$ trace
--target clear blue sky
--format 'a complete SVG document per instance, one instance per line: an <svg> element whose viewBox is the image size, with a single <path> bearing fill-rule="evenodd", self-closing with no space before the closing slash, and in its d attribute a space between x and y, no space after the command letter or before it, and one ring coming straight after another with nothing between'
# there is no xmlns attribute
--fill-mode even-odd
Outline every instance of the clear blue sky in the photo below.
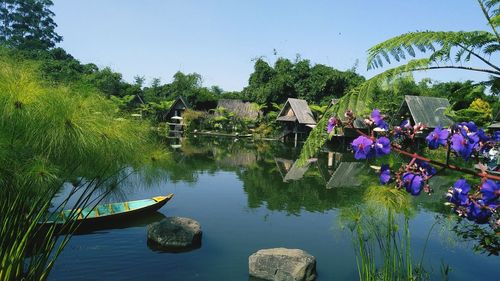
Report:
<svg viewBox="0 0 500 281"><path fill-rule="evenodd" d="M372 46L393 36L409 31L436 30L451 31L488 30L486 23L475 0L382 0L375 1L277 0L140 0L55 0L52 9L56 13L57 32L65 38L60 46L84 63L94 62L101 67L108 66L124 75L125 80L130 81L136 75L145 75L148 84L152 77L160 77L163 83L170 82L174 73L180 70L187 73L196 72L202 75L205 86L218 85L225 90L240 90L248 84L248 78L253 69L252 59L263 56L271 63L277 58L272 54L275 48L279 56L294 59L297 53L314 63L326 64L341 70L349 69L359 60L358 72L369 78L380 71L366 71L366 51ZM443 81L454 80L479 79L483 76L461 71L444 70L428 72L416 76L417 78L426 77Z"/></svg>

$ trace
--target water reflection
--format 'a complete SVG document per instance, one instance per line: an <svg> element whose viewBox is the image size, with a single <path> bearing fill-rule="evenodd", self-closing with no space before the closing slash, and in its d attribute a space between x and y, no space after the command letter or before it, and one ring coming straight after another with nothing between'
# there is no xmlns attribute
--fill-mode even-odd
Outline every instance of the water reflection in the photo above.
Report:
<svg viewBox="0 0 500 281"><path fill-rule="evenodd" d="M198 138L195 139L184 139L180 149L172 150L172 161L165 164L165 173L171 181L196 181L198 175L205 173L213 174L217 171L230 171L235 173L242 182L244 191L248 196L248 208L257 208L264 206L271 211L283 211L289 214L297 215L303 210L318 212L324 212L332 209L355 204L359 201L364 188L362 183L373 178L374 174L362 163L357 162L347 163L353 168L345 167L343 160L354 161L349 153L335 153L336 160L332 162L329 158L329 153L322 153L317 158L311 159L303 166L299 166L295 161L300 150L287 147L278 142L253 142L228 139ZM339 187L357 187L352 189Z"/></svg>
<svg viewBox="0 0 500 281"><path fill-rule="evenodd" d="M374 199L376 195L384 195L384 192L374 192L373 186L378 185L378 178L366 162L355 161L351 152L347 152L344 147L328 147L315 158L309 159L304 166L299 166L296 160L300 149L287 147L277 143L238 141L227 139L214 140L201 138L194 140L185 140L182 147L182 155L184 163L190 163L191 173L213 172L219 170L235 172L243 184L243 188L247 196L248 207L252 209L264 207L271 211L280 211L292 215L299 215L303 210L311 212L326 212L333 209L351 209ZM436 220L442 225L442 233L448 233L446 239L451 240L472 241L474 250L498 256L500 237L484 228L459 221L444 204L446 191L461 174L451 171L443 171L429 181L434 193L429 196L422 195L406 200L405 210L425 210L437 214ZM391 154L388 159L383 160L396 165L407 160L396 154ZM184 167L182 173L188 173L188 167ZM177 175L172 173L173 180L178 179ZM380 199L385 196L376 196Z"/></svg>
<svg viewBox="0 0 500 281"><path fill-rule="evenodd" d="M144 227L152 223L160 221L167 217L165 215L159 212L152 213L146 213L140 216L136 216L128 218L125 220L117 220L109 221L104 224L89 225L84 228L78 228L76 234L89 234L106 233L118 229L123 229L133 227Z"/></svg>

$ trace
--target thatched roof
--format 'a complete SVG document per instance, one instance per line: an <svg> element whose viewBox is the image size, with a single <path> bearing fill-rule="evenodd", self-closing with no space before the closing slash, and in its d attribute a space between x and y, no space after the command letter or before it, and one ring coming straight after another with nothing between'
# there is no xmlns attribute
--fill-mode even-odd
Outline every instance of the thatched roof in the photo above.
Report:
<svg viewBox="0 0 500 281"><path fill-rule="evenodd" d="M408 112L415 123L421 123L426 125L430 128L435 128L439 126L444 127L448 127L452 125L453 121L444 114L445 109L451 105L448 100L444 98L431 97L423 96L414 96L406 95L404 100L397 115L401 116Z"/></svg>
<svg viewBox="0 0 500 281"><path fill-rule="evenodd" d="M188 108L189 108L186 102L182 96L179 96L174 102L169 109L165 116L170 116L170 114L176 110L184 110Z"/></svg>
<svg viewBox="0 0 500 281"><path fill-rule="evenodd" d="M315 121L312 113L308 105L307 101L300 99L289 98L280 112L277 119L279 121L289 122L293 122L297 121L300 124L311 125L315 125L317 121Z"/></svg>
<svg viewBox="0 0 500 281"><path fill-rule="evenodd" d="M231 112L235 113L238 117L248 119L254 119L258 118L260 112L253 104L249 102L245 102L241 100L231 99L222 99L217 102L217 108L223 108L230 112Z"/></svg>

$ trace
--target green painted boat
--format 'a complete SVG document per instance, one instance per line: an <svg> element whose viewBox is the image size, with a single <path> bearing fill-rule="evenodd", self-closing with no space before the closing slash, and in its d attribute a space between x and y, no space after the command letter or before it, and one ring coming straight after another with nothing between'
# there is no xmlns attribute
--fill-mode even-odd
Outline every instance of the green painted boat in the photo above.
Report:
<svg viewBox="0 0 500 281"><path fill-rule="evenodd" d="M165 196L159 196L148 199L106 204L101 204L91 208L65 210L61 212L52 214L43 224L61 226L65 223L73 220L77 225L79 229L97 228L108 225L123 222L131 218L145 215L146 214L155 212L165 205L169 200L173 198L174 194L169 194Z"/></svg>

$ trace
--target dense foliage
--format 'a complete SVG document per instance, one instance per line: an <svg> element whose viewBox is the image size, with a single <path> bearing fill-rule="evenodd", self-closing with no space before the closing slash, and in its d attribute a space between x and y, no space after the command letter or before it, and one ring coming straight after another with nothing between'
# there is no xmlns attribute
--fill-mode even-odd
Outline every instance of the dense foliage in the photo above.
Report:
<svg viewBox="0 0 500 281"><path fill-rule="evenodd" d="M351 89L364 81L363 77L350 70L343 72L321 64L311 65L310 61L298 58L293 62L285 58L278 58L272 68L264 59L260 58L255 61L254 70L249 79L249 85L243 89L242 95L245 99L268 105L274 103L283 104L287 98L298 98L307 100L310 104L328 104L332 98L341 97Z"/></svg>

